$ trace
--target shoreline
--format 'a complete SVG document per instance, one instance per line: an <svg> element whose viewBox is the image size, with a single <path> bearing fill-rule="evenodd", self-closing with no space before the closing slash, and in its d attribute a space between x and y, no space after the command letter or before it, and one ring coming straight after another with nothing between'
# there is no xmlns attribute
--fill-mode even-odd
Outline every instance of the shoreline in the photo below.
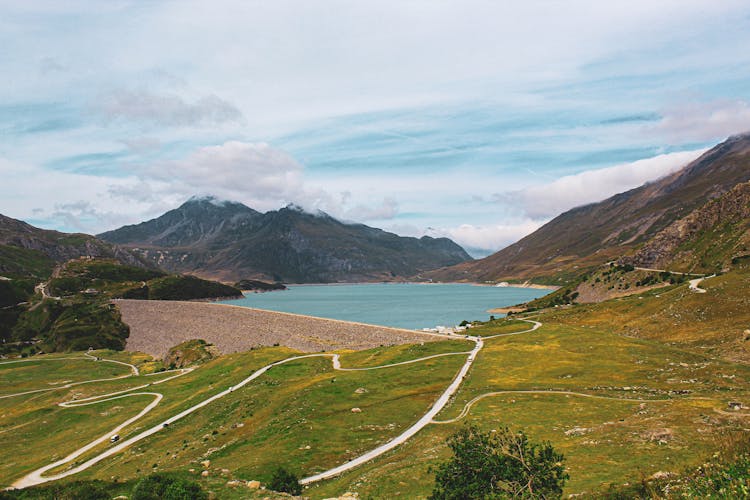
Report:
<svg viewBox="0 0 750 500"><path fill-rule="evenodd" d="M170 348L187 340L199 338L213 344L224 354L247 351L261 346L281 345L303 352L317 352L343 349L360 350L386 345L413 344L457 337L431 332L419 331L297 314L251 308L229 304L206 303L187 301L158 301L129 299L116 302L124 320L131 330L126 345L127 350L144 352L158 358L163 358Z"/></svg>
<svg viewBox="0 0 750 500"><path fill-rule="evenodd" d="M340 282L318 283L284 283L287 288L321 286L348 286L352 285L356 286L371 285L463 285L478 286L494 288L511 288L538 289L554 291L559 289L561 286L551 285L545 285L530 283L525 283L519 284L515 283L511 283L506 286L498 287L496 283L460 282L461 281L441 282L407 281L365 281L361 282Z"/></svg>
<svg viewBox="0 0 750 500"><path fill-rule="evenodd" d="M501 314L516 313L525 312L527 308L516 306L505 307L495 308L487 310L488 313L497 314Z"/></svg>

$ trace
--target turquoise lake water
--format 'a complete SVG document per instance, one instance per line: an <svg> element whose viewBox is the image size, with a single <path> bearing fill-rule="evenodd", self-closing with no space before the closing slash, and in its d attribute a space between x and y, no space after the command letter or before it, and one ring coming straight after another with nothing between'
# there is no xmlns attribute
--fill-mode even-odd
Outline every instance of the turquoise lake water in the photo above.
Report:
<svg viewBox="0 0 750 500"><path fill-rule="evenodd" d="M371 284L315 285L290 286L288 290L263 293L248 293L245 298L223 302L227 304L277 311L411 329L428 328L438 326L455 326L463 320L486 320L490 317L489 309L513 305L531 300L546 294L548 290L522 288L479 286L468 284L412 284L379 283Z"/></svg>

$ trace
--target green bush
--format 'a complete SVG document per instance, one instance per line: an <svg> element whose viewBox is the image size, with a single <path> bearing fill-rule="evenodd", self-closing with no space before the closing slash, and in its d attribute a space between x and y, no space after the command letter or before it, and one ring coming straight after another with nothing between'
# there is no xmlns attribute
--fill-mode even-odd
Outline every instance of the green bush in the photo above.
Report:
<svg viewBox="0 0 750 500"><path fill-rule="evenodd" d="M161 474L153 474L140 480L136 485L130 500L203 500L208 498L207 493L203 491L198 483Z"/></svg>
<svg viewBox="0 0 750 500"><path fill-rule="evenodd" d="M111 490L114 484L105 482L98 480L91 481L76 481L68 483L58 483L17 490L12 490L5 492L0 492L0 500L46 500L50 499L59 500L111 500L114 496Z"/></svg>
<svg viewBox="0 0 750 500"><path fill-rule="evenodd" d="M192 276L182 275L184 276L174 275L155 279L148 282L149 294L149 299L154 300L187 300L209 298L224 298L241 296L242 292L238 289L218 282L205 280Z"/></svg>
<svg viewBox="0 0 750 500"><path fill-rule="evenodd" d="M297 476L293 473L283 468L279 468L274 471L271 479L267 485L271 490L288 493L294 495L298 495L302 492L302 487L299 482Z"/></svg>
<svg viewBox="0 0 750 500"><path fill-rule="evenodd" d="M448 446L453 452L453 457L436 468L435 488L429 498L433 500L462 500L508 498L560 498L568 475L563 467L564 457L555 451L549 442L539 444L531 443L523 432L515 433L506 428L486 433L475 426L465 426L447 439Z"/></svg>

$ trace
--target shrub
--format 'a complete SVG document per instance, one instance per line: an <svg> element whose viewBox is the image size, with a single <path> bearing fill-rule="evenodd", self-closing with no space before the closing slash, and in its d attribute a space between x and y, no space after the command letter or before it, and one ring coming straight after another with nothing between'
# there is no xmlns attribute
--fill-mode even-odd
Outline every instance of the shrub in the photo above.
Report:
<svg viewBox="0 0 750 500"><path fill-rule="evenodd" d="M131 499L136 500L204 500L208 498L207 493L202 490L199 485L195 482L172 477L162 474L152 474L140 480L135 487Z"/></svg>
<svg viewBox="0 0 750 500"><path fill-rule="evenodd" d="M271 490L288 493L295 495L300 495L302 488L299 483L298 478L295 474L281 467L275 470L269 483L268 486Z"/></svg>
<svg viewBox="0 0 750 500"><path fill-rule="evenodd" d="M437 467L435 487L429 499L435 500L483 499L508 497L559 498L568 476L563 467L564 456L556 452L548 442L540 444L531 443L523 432L515 433L506 428L490 432L482 432L477 426L468 426L461 429L447 439L448 446L453 452L453 457Z"/></svg>

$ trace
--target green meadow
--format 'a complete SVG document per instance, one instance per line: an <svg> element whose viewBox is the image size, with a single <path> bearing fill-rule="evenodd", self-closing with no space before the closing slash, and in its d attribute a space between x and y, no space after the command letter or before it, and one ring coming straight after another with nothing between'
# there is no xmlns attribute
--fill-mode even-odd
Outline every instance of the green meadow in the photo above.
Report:
<svg viewBox="0 0 750 500"><path fill-rule="evenodd" d="M713 454L722 436L743 430L748 418L727 410L728 401L750 402L750 367L684 343L673 344L623 335L611 321L581 321L576 307L535 316L544 326L532 332L489 339L454 397L435 420L449 422L430 424L404 445L336 478L308 486L303 495L319 499L352 491L364 498L426 498L433 486L431 468L449 455L444 439L467 422L488 430L506 426L524 430L533 441L549 441L564 454L570 478L564 493L596 492L613 485L637 482L658 472L678 472ZM257 379L127 449L62 482L85 479L127 482L153 472L168 472L197 480L220 498L252 498L253 491L226 485L232 479L268 481L275 467L285 467L303 478L346 462L392 439L420 418L447 387L467 357L461 353L376 370L334 371L330 356L310 357L275 366ZM160 392L165 397L155 409L120 433L123 440L243 380L260 366L301 354L279 346L218 357L160 385L152 383L175 374L159 372L161 364L140 353L98 352L101 357L136 363L146 375L89 384L0 400L0 432L13 432L14 439L0 450L0 476L5 487L23 475L79 448L143 409L154 396L134 396L73 408L60 408L57 403L153 384L140 391ZM48 387L56 383L128 374L126 366L80 359L0 366L4 393ZM452 340L339 353L342 368L376 367L441 354L470 351L474 343L458 337ZM470 330L471 334L486 337L530 329L531 324L517 320L494 320ZM659 300L655 295L611 302L625 314L625 303L637 309L639 301ZM112 445L106 441L74 462L83 462ZM580 307L595 313L602 305ZM691 305L696 294L683 298Z"/></svg>

